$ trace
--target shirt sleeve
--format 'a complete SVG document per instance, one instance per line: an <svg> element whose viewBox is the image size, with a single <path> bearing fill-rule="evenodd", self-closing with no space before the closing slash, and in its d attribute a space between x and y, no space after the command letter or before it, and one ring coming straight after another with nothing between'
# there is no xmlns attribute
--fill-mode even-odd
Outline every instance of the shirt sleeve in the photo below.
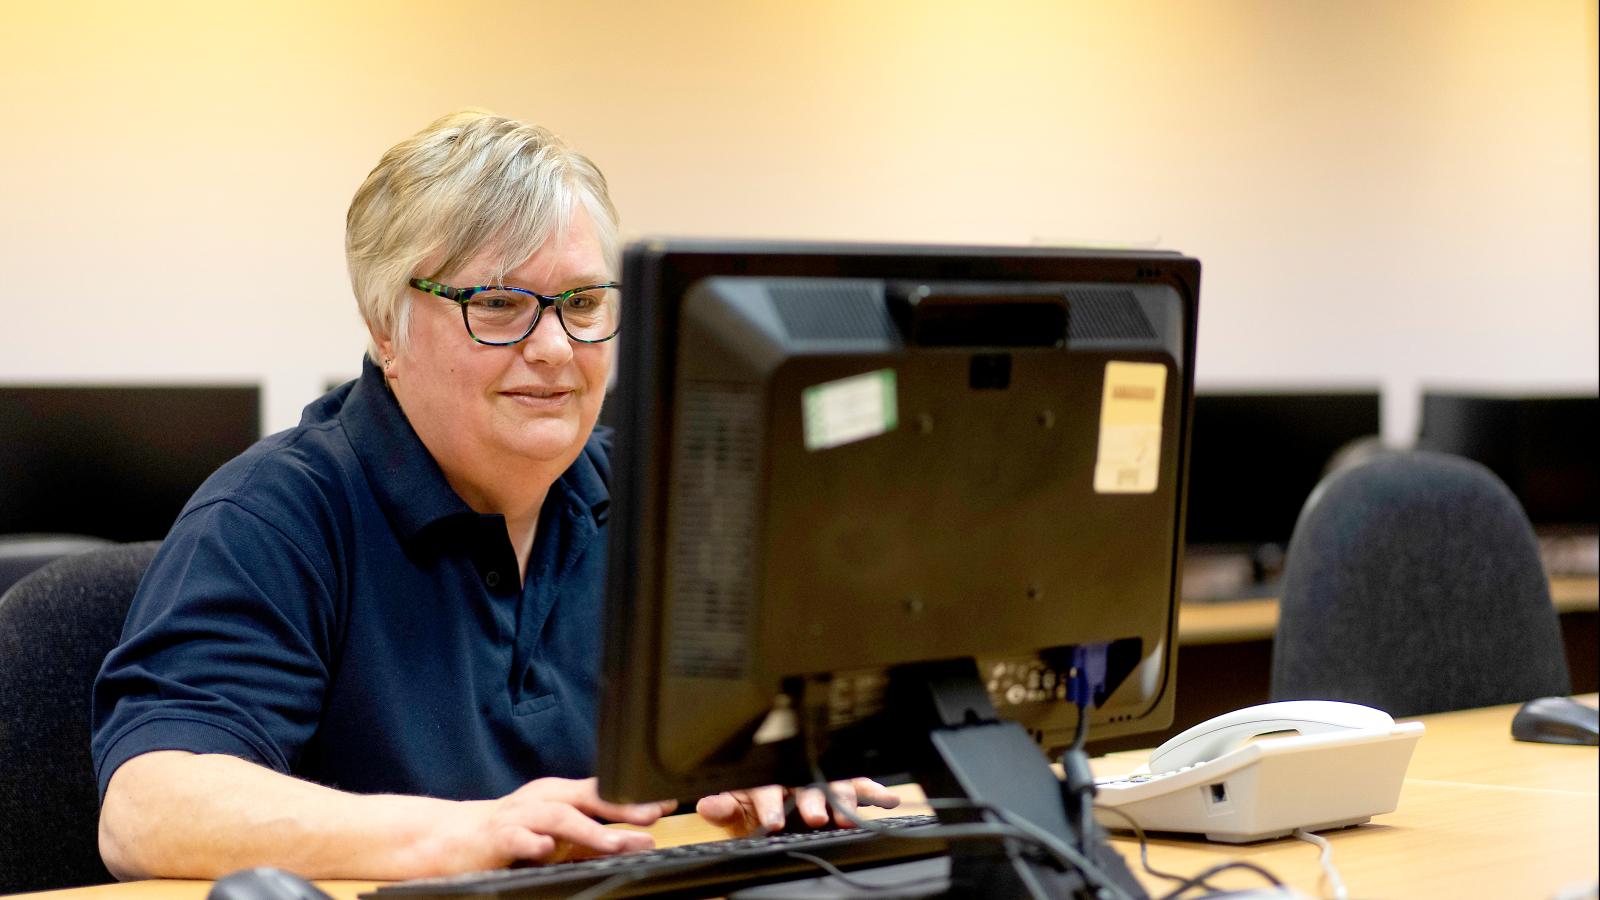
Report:
<svg viewBox="0 0 1600 900"><path fill-rule="evenodd" d="M327 542L306 539L317 531L274 522L228 499L185 511L163 544L135 594L119 645L106 658L93 689L91 747L101 799L113 773L124 762L147 751L172 750L233 755L287 774L317 726L333 658L335 620Z"/></svg>

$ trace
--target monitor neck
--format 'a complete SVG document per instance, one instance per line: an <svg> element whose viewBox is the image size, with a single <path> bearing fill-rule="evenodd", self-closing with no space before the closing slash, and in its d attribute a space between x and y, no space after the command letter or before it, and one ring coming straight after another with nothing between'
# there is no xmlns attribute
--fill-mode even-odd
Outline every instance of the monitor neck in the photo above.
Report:
<svg viewBox="0 0 1600 900"><path fill-rule="evenodd" d="M935 802L935 809L942 823L954 825L990 824L1007 826L1019 836L993 840L952 840L948 896L1005 898L1026 897L1048 898L1101 896L1094 886L1110 880L1131 897L1147 896L1091 817L1069 815L1062 785L1033 739L1021 725L999 718L974 662L970 659L913 665L894 669L885 698L891 730L907 743L909 774ZM1088 862L1095 871L1088 876L1043 847L1048 842ZM1034 840L1022 838L1021 832L1034 833Z"/></svg>

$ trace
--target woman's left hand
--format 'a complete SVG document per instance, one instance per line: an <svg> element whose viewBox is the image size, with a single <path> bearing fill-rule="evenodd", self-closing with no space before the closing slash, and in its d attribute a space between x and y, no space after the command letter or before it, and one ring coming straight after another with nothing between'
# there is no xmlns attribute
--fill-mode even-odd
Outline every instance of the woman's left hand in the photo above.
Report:
<svg viewBox="0 0 1600 900"><path fill-rule="evenodd" d="M772 785L752 789L728 792L702 798L697 804L696 811L710 823L744 834L760 830L774 832L784 830L786 798L791 790ZM864 806L892 809L899 805L900 799L881 784L865 777L830 783L834 796L852 810ZM814 787L793 790L795 807L802 821L810 828L821 828L829 823L830 817L824 793ZM853 825L843 813L835 810L832 816L833 823L841 827Z"/></svg>

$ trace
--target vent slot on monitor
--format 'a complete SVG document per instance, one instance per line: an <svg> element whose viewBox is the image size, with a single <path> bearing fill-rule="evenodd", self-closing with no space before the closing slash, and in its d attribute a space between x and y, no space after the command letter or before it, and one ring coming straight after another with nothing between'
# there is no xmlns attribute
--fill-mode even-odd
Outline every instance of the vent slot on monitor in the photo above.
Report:
<svg viewBox="0 0 1600 900"><path fill-rule="evenodd" d="M881 287L867 284L817 281L774 285L769 288L769 295L789 337L798 340L882 340L894 337Z"/></svg>
<svg viewBox="0 0 1600 900"><path fill-rule="evenodd" d="M1131 290L1077 290L1066 291L1069 307L1069 338L1075 340L1119 339L1124 340L1154 340L1157 336L1137 299Z"/></svg>
<svg viewBox="0 0 1600 900"><path fill-rule="evenodd" d="M671 541L667 594L670 605L671 638L668 650L668 671L673 676L742 679L748 674L750 643L755 611L754 550L759 463L760 394L754 385L688 381L684 386L675 444L673 497L670 515Z"/></svg>

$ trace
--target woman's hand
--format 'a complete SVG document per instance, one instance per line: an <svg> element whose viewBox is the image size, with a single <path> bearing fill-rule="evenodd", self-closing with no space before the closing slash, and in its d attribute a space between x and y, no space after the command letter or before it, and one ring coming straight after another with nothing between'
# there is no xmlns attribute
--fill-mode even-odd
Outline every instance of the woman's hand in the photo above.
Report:
<svg viewBox="0 0 1600 900"><path fill-rule="evenodd" d="M545 778L530 782L514 792L496 800L459 803L440 824L425 854L433 858L429 869L436 872L461 872L497 869L519 862L552 863L572 859L652 849L654 841L648 834L603 826L596 818L642 826L649 825L676 808L676 801L636 804L615 804L598 797L595 778L580 780Z"/></svg>
<svg viewBox="0 0 1600 900"><path fill-rule="evenodd" d="M785 800L788 790L775 785L746 790L728 792L703 798L697 804L697 812L710 823L744 834L759 830L770 832L781 831L785 825ZM900 804L899 798L882 785L868 778L856 778L848 781L831 782L831 790L840 803L852 810L864 806L892 809ZM818 828L827 825L830 818L825 795L816 788L804 788L794 791L796 809L807 827ZM849 828L853 823L841 812L836 810L832 817L834 824Z"/></svg>

